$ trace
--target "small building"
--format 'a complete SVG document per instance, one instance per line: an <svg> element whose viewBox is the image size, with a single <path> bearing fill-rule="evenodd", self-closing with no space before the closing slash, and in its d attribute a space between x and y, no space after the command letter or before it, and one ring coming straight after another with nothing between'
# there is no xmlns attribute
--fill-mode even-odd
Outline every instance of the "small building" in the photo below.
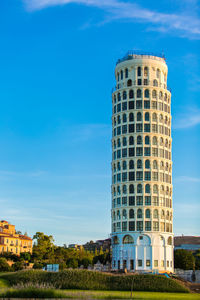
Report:
<svg viewBox="0 0 200 300"><path fill-rule="evenodd" d="M82 250L83 248L83 246L82 245L74 244L70 244L69 243L68 248L78 250Z"/></svg>
<svg viewBox="0 0 200 300"><path fill-rule="evenodd" d="M187 236L181 235L183 236L175 236L174 239L174 246L175 250L180 249L182 249L190 251L196 251L200 249L200 236Z"/></svg>
<svg viewBox="0 0 200 300"><path fill-rule="evenodd" d="M32 239L28 236L16 233L15 226L4 220L3 220L1 221L0 222L0 253L2 253L9 252L14 254L19 255L24 252L28 252L32 253Z"/></svg>

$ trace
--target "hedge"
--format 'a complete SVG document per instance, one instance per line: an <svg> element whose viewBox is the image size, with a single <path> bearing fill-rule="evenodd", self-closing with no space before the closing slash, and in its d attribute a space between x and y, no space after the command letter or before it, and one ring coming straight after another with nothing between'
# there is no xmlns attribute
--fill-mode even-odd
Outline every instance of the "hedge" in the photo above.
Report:
<svg viewBox="0 0 200 300"><path fill-rule="evenodd" d="M92 271L72 269L61 271L56 273L36 270L21 271L13 273L5 274L1 275L1 278L8 280L11 286L22 284L24 285L29 284L35 285L42 284L47 284L55 288L66 289L98 290L107 290L130 291L132 286L133 290L138 291L172 292L189 292L189 290L175 280L167 278L161 275L115 275Z"/></svg>

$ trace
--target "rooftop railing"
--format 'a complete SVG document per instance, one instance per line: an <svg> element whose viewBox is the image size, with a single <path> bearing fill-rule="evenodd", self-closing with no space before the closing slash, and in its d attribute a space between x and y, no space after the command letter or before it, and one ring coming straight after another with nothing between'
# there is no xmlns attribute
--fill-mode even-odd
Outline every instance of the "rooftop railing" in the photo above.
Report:
<svg viewBox="0 0 200 300"><path fill-rule="evenodd" d="M164 55L164 53L160 53L148 52L135 50L132 50L128 51L126 55L121 59L118 59L116 65L124 61L128 60L137 59L135 58L145 57L157 60L163 60L165 61L166 59Z"/></svg>

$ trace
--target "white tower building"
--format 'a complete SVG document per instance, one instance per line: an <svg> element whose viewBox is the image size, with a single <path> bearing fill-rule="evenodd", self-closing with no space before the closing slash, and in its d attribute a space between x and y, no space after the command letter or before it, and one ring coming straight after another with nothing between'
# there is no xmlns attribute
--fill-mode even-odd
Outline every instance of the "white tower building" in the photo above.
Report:
<svg viewBox="0 0 200 300"><path fill-rule="evenodd" d="M168 70L165 59L162 55L145 54L133 52L129 52L126 56L117 62L115 71L116 85L112 95L113 112L112 119L112 223L112 268L116 270L126 268L131 271L140 271L173 272L173 222L172 193L171 126L171 94L167 87L167 76Z"/></svg>

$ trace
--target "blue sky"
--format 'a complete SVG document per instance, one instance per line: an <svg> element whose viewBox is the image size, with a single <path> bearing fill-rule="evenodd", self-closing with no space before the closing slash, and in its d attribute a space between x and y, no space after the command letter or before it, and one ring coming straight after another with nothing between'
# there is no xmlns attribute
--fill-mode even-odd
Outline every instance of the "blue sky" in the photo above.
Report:
<svg viewBox="0 0 200 300"><path fill-rule="evenodd" d="M111 175L111 90L114 85L114 70L117 59L125 55L128 50L135 50L160 52L164 51L169 69L168 84L172 89L173 141L174 229L175 234L200 235L200 195L199 191L200 181L200 79L199 75L200 65L200 1L196 0L127 1L111 0L0 0L0 7L0 156L0 191L1 217L16 225L18 230L26 231L32 236L37 230L53 235L57 244L83 243L89 240L107 238L110 232L110 219L111 197L110 193Z"/></svg>

